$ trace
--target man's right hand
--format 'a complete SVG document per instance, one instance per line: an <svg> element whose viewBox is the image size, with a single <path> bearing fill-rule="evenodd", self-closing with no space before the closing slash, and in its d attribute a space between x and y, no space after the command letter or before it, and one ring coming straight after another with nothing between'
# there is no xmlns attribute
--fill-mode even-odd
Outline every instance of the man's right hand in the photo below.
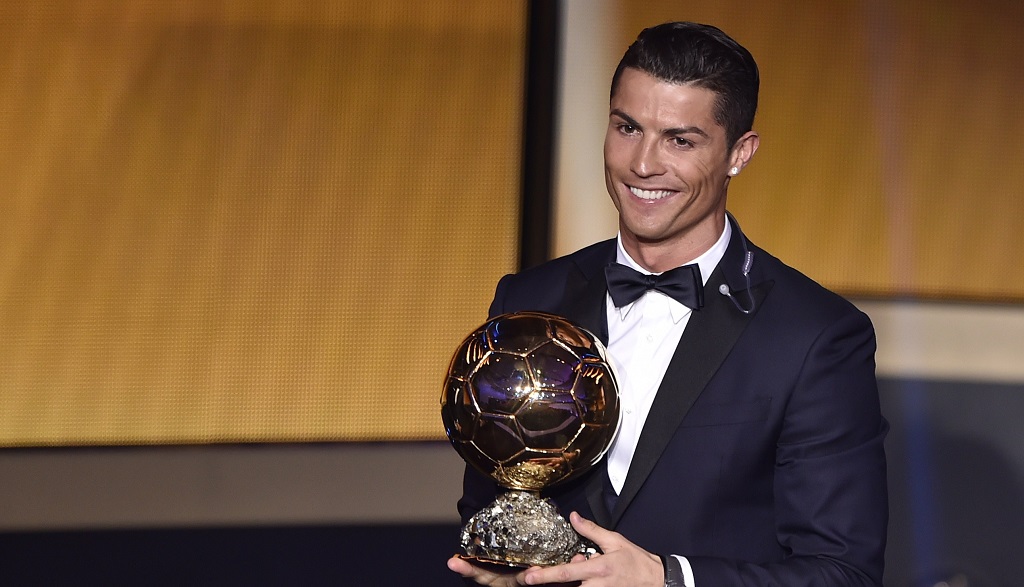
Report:
<svg viewBox="0 0 1024 587"><path fill-rule="evenodd" d="M447 563L448 568L458 574L465 578L471 579L481 585L485 585L497 587L519 587L526 584L521 580L525 572L510 572L502 573L486 569L472 564L468 561L454 555Z"/></svg>

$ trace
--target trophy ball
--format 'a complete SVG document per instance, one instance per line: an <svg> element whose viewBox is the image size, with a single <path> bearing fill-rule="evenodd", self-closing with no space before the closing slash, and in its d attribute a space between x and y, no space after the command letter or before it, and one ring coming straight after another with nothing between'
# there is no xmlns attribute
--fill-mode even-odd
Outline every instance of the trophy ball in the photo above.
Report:
<svg viewBox="0 0 1024 587"><path fill-rule="evenodd" d="M470 333L456 350L450 364L441 399L441 418L450 442L465 461L507 489L535 491L580 475L600 460L610 445L619 422L619 404L615 377L602 342L590 332L559 316L537 312L524 312L497 316Z"/></svg>

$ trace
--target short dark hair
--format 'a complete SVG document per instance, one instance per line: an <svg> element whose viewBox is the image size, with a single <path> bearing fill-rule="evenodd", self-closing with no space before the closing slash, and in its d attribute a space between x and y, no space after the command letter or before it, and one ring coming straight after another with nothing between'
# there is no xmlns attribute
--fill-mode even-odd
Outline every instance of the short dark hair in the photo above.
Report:
<svg viewBox="0 0 1024 587"><path fill-rule="evenodd" d="M621 59L612 78L610 95L614 96L620 78L625 68L634 68L666 82L677 84L690 84L708 89L716 93L715 121L725 129L730 148L745 133L752 129L757 104L759 85L759 72L755 61L750 52L722 31L714 26L689 22L669 22L643 30Z"/></svg>

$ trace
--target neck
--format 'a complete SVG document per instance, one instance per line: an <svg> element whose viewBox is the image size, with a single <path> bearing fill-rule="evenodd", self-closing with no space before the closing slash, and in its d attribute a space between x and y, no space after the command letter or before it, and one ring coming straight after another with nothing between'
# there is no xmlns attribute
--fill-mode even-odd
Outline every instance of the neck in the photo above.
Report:
<svg viewBox="0 0 1024 587"><path fill-rule="evenodd" d="M646 241L620 228L623 246L632 259L641 266L652 273L660 273L692 262L710 249L720 238L724 229L724 215L722 220L703 230L693 230L677 239L670 241Z"/></svg>

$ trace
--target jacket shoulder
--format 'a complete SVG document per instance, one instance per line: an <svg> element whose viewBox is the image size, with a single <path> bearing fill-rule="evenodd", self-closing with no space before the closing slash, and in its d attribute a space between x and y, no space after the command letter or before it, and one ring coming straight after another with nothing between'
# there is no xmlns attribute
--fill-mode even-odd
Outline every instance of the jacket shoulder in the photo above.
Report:
<svg viewBox="0 0 1024 587"><path fill-rule="evenodd" d="M506 276L499 281L489 313L491 317L504 313L529 310L546 311L553 311L564 298L566 286L571 278L580 277L587 281L594 278L598 272L603 271L605 265L614 260L615 238L593 244L574 252Z"/></svg>
<svg viewBox="0 0 1024 587"><path fill-rule="evenodd" d="M809 319L822 325L834 322L852 314L864 315L852 302L825 287L813 279L760 248L755 247L755 259L762 264L762 274L774 283L770 294L772 307L784 314L798 314L805 320Z"/></svg>
<svg viewBox="0 0 1024 587"><path fill-rule="evenodd" d="M574 271L578 271L589 277L594 271L603 270L604 266L614 260L615 239L610 239L593 244L569 254L553 259L523 270L511 276L519 280L529 280L544 276L564 274Z"/></svg>

